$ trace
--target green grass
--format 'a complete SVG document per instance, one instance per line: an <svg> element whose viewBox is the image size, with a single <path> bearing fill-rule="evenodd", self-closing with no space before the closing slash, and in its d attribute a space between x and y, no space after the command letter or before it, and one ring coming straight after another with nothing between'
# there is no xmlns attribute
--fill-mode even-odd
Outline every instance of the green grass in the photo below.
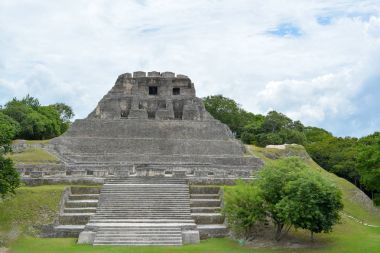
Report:
<svg viewBox="0 0 380 253"><path fill-rule="evenodd" d="M359 253L363 252L368 253L378 253L380 249L380 228L372 228L366 227L344 218L341 224L336 227L333 233L327 234L317 235L317 240L321 246L316 249L257 249L249 247L241 246L236 242L230 239L212 239L204 241L196 245L186 245L182 247L128 247L106 246L76 245L76 239L67 238L51 239L47 239L28 237L24 237L14 242L11 246L11 253L40 253L51 252L58 253L62 252L79 253L106 253L111 252L126 253L130 252L137 253L232 253L246 253L250 252L257 253L285 253L292 252L339 253Z"/></svg>
<svg viewBox="0 0 380 253"><path fill-rule="evenodd" d="M51 141L49 140L15 140L14 139L13 144L17 144L23 142L26 144L47 144Z"/></svg>
<svg viewBox="0 0 380 253"><path fill-rule="evenodd" d="M63 185L48 185L50 186L28 187L22 187L16 190L16 196L11 196L5 199L0 199L0 240L4 242L10 241L16 238L21 234L26 233L34 234L33 226L51 223L57 216L56 214L58 210L61 195L65 186Z"/></svg>
<svg viewBox="0 0 380 253"><path fill-rule="evenodd" d="M55 163L59 162L59 159L53 155L42 149L38 148L29 148L22 152L18 153L12 153L6 156L10 158L15 162L18 163L36 164L41 163Z"/></svg>

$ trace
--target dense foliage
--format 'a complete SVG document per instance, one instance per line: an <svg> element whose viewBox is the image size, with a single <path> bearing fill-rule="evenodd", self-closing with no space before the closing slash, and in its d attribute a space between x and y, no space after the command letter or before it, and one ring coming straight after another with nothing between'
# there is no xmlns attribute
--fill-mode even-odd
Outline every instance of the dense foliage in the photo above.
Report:
<svg viewBox="0 0 380 253"><path fill-rule="evenodd" d="M15 193L15 189L20 185L20 180L19 175L15 168L14 169L13 163L11 159L7 158L0 154L0 197L4 197L6 194L11 193Z"/></svg>
<svg viewBox="0 0 380 253"><path fill-rule="evenodd" d="M255 185L246 183L242 181L238 181L236 185L233 189L229 189L224 195L225 206L223 211L228 221L230 227L234 232L238 236L247 239L251 236L257 222L263 220L265 217L265 212L263 206L263 200L259 192L259 188Z"/></svg>
<svg viewBox="0 0 380 253"><path fill-rule="evenodd" d="M58 136L67 130L70 123L70 120L74 115L70 107L62 103L45 106L40 105L39 100L28 95L24 98L20 100L15 98L7 103L5 105L0 111L0 130L5 130L0 132L0 141L4 144L10 143L11 140L15 138L28 139L49 139Z"/></svg>
<svg viewBox="0 0 380 253"><path fill-rule="evenodd" d="M280 159L264 166L259 176L258 182L244 183L240 182L236 187L226 192L225 199L225 206L224 211L226 214L228 222L237 235L243 235L246 239L250 236L255 225L266 217L271 219L276 228L275 233L275 239L280 240L283 235L292 227L306 229L312 233L330 232L332 228L340 219L339 212L343 207L341 195L340 191L333 185L314 172L299 158L293 157Z"/></svg>
<svg viewBox="0 0 380 253"><path fill-rule="evenodd" d="M10 117L0 112L0 147L2 147L2 152L5 152L11 142L17 135L20 131L20 126L18 122L14 120Z"/></svg>
<svg viewBox="0 0 380 253"><path fill-rule="evenodd" d="M238 138L247 144L251 144L263 147L270 144L274 145L278 144L293 143L304 145L311 157L322 167L327 170L347 179L365 191L372 198L380 195L380 186L379 182L380 168L379 162L380 152L379 144L380 140L380 132L359 139L351 137L336 137L324 129L313 127L306 127L299 121L294 121L283 114L275 111L271 111L266 115L254 114L246 111L231 99L219 95L204 98L206 108L213 117L228 125Z"/></svg>
<svg viewBox="0 0 380 253"><path fill-rule="evenodd" d="M68 106L62 103L58 103L53 105L42 106L36 98L35 98L28 95L20 100L15 98L10 101L3 107L0 106L0 197L4 197L7 193L14 193L20 182L19 174L14 167L11 159L4 157L4 153L9 152L11 141L17 138L26 139L49 139L57 136L66 131L70 123L70 119L74 116L72 109Z"/></svg>

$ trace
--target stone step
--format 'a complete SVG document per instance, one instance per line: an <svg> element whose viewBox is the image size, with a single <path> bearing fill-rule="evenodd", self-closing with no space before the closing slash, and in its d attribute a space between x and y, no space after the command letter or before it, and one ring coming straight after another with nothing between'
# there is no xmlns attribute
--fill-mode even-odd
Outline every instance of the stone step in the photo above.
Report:
<svg viewBox="0 0 380 253"><path fill-rule="evenodd" d="M132 227L116 227L100 228L97 232L95 236L94 245L182 245L182 236L180 227L175 227L149 226L141 227L136 226Z"/></svg>
<svg viewBox="0 0 380 253"><path fill-rule="evenodd" d="M98 203L98 200L70 200L65 202L65 207L70 208L74 208L91 207L97 207Z"/></svg>
<svg viewBox="0 0 380 253"><path fill-rule="evenodd" d="M86 207L82 208L64 208L64 213L86 213L91 214L89 213L94 214L96 212L97 208L95 207Z"/></svg>
<svg viewBox="0 0 380 253"><path fill-rule="evenodd" d="M90 222L93 223L185 223L194 224L194 220L190 218L191 219L167 219L169 218L161 219L115 219L98 219L95 217L91 217Z"/></svg>
<svg viewBox="0 0 380 253"><path fill-rule="evenodd" d="M186 219L191 219L191 215L172 215L169 217L165 214L140 214L142 215L136 214L114 215L108 214L103 214L105 215L99 214L98 216L98 214L94 216L93 217L91 220L108 218L111 219L135 219L138 217L141 219L177 219L179 218L183 219L188 218Z"/></svg>
<svg viewBox="0 0 380 253"><path fill-rule="evenodd" d="M222 214L218 213L192 213L191 216L194 220L196 224L223 224L224 222L224 217Z"/></svg>
<svg viewBox="0 0 380 253"><path fill-rule="evenodd" d="M74 186L70 186L71 194L99 194L101 188L99 187L88 187Z"/></svg>
<svg viewBox="0 0 380 253"><path fill-rule="evenodd" d="M149 224L143 223L145 224L136 224L133 226L129 225L126 227L120 227L116 226L108 227L103 227L101 228L101 232L105 232L107 231L111 233L130 232L128 231L137 232L142 232L146 231L149 232L153 231L154 232L177 231L179 227L175 226L164 226L161 224Z"/></svg>
<svg viewBox="0 0 380 253"><path fill-rule="evenodd" d="M116 212L108 211L100 211L96 212L96 215L108 215L112 214L116 215L131 214L133 215L134 214L138 215L139 213L146 214L150 214L167 215L167 214L168 211L158 211L152 210L154 211L148 210L145 211L143 210L141 211L120 211ZM188 216L192 213L188 212L169 212L173 215L188 215Z"/></svg>
<svg viewBox="0 0 380 253"><path fill-rule="evenodd" d="M99 194L73 194L69 195L69 200L92 200L90 199L97 200L99 198Z"/></svg>
<svg viewBox="0 0 380 253"><path fill-rule="evenodd" d="M169 237L173 237L178 236L178 231L176 230L166 231L168 230L158 231L149 231L151 230L141 231L137 230L131 231L130 230L126 231L116 231L118 232L110 231L104 232L103 230L96 233L98 238L105 237L111 237L115 238L126 237L126 236L131 237L138 237L142 236L143 237L150 236L155 237L153 236L161 237L165 235Z"/></svg>
<svg viewBox="0 0 380 253"><path fill-rule="evenodd" d="M119 183L122 182L133 183L140 182L156 184L165 183L170 183L177 182L182 184L186 184L188 180L179 178L159 177L126 177L124 178L111 178L107 179L105 183L107 184L115 182Z"/></svg>
<svg viewBox="0 0 380 253"><path fill-rule="evenodd" d="M168 191L170 190L165 190L158 188L156 189L151 189L146 191L143 189L127 190L129 189L119 190L112 190L102 191L102 194L108 195L109 194L117 195L120 194L134 195L137 194L147 195L152 194L158 194L162 195L171 194L182 196L183 195L188 196L188 192L186 191L178 190ZM154 196L156 195L151 195Z"/></svg>
<svg viewBox="0 0 380 253"><path fill-rule="evenodd" d="M220 207L221 201L216 199L190 199L190 207Z"/></svg>
<svg viewBox="0 0 380 253"><path fill-rule="evenodd" d="M102 222L102 220L117 220L119 221L121 219L147 220L147 219L154 220L179 220L187 220L191 219L191 216L172 216L170 219L166 216L160 216L140 215L142 216L136 215L127 215L123 216L97 216L93 218L90 219L91 222ZM65 223L68 224L82 224L84 223ZM209 223L201 223L204 224L211 224ZM88 223L86 223L83 224L87 224Z"/></svg>
<svg viewBox="0 0 380 253"><path fill-rule="evenodd" d="M182 193L177 191L173 192L164 192L158 189L159 190L151 191L143 191L143 190L136 192L129 191L123 192L112 192L114 191L106 192L102 192L102 196L107 197L112 197L110 196L116 197L125 196L129 197L138 196L150 196L153 198L157 196L161 196L163 197L167 196L180 197L191 197L186 192Z"/></svg>
<svg viewBox="0 0 380 253"><path fill-rule="evenodd" d="M114 243L116 242L102 241L95 241L93 244L93 245L98 246L104 245L123 246L181 246L182 244L182 240L179 242L168 241L152 242L140 242L136 241L126 242L120 242Z"/></svg>
<svg viewBox="0 0 380 253"><path fill-rule="evenodd" d="M190 186L190 194L219 194L220 188L219 186Z"/></svg>
<svg viewBox="0 0 380 253"><path fill-rule="evenodd" d="M225 225L219 224L217 225L213 224L209 225L211 224L207 225L197 225L197 229L199 230L200 236L201 239L216 238L224 237L228 236L228 229Z"/></svg>
<svg viewBox="0 0 380 253"><path fill-rule="evenodd" d="M221 211L221 208L219 207L191 207L191 213L217 213Z"/></svg>
<svg viewBox="0 0 380 253"><path fill-rule="evenodd" d="M192 199L219 199L220 197L220 195L218 194L191 194L190 197Z"/></svg>
<svg viewBox="0 0 380 253"><path fill-rule="evenodd" d="M92 215L93 214L81 213L71 213L69 214L63 214L59 216L59 224L64 225L83 225L87 224L87 223Z"/></svg>
<svg viewBox="0 0 380 253"><path fill-rule="evenodd" d="M84 231L85 225L59 225L54 227L54 232L56 237L78 237L80 232Z"/></svg>

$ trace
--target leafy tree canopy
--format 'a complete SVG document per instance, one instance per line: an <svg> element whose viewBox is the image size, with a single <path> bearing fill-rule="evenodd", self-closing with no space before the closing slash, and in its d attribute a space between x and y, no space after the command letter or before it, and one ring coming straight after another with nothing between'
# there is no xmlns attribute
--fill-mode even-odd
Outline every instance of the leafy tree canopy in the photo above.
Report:
<svg viewBox="0 0 380 253"><path fill-rule="evenodd" d="M280 240L283 235L292 227L306 229L312 233L330 232L334 224L338 222L340 218L339 213L343 207L341 193L336 187L311 170L300 158L293 157L279 159L271 163L266 164L259 174L259 178L257 182L249 183L238 182L236 188L226 191L224 212L231 227L236 234L248 238L251 234L256 223L262 221L266 216L272 220L276 228L275 233L275 239Z"/></svg>
<svg viewBox="0 0 380 253"><path fill-rule="evenodd" d="M20 178L18 173L14 168L12 160L8 158L4 158L4 156L0 154L0 197L4 197L6 195L10 193L15 193L15 189L20 185Z"/></svg>
<svg viewBox="0 0 380 253"><path fill-rule="evenodd" d="M6 124L16 126L12 129L8 127L4 134L9 139L19 138L26 139L47 139L55 137L66 131L70 123L70 120L74 115L70 107L62 103L46 106L40 105L38 99L28 95L20 100L15 98L8 102L0 111L1 114L7 116L6 121L11 123ZM5 117L0 118L0 122L5 122Z"/></svg>

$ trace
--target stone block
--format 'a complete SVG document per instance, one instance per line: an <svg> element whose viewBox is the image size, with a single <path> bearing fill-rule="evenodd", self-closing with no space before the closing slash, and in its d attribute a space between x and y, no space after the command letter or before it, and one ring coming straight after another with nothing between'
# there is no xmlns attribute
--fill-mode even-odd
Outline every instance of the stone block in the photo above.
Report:
<svg viewBox="0 0 380 253"><path fill-rule="evenodd" d="M78 240L78 244L93 244L93 241L94 243L96 233L92 231L84 231L80 233L79 236Z"/></svg>
<svg viewBox="0 0 380 253"><path fill-rule="evenodd" d="M199 231L195 230L190 230L188 231L182 231L182 240L183 244L196 244L200 242L200 238Z"/></svg>
<svg viewBox="0 0 380 253"><path fill-rule="evenodd" d="M137 72L133 72L133 77L135 78L142 77L146 77L146 72L140 71L135 71Z"/></svg>
<svg viewBox="0 0 380 253"><path fill-rule="evenodd" d="M162 77L167 78L174 78L175 77L175 73L171 72L162 72L161 75Z"/></svg>
<svg viewBox="0 0 380 253"><path fill-rule="evenodd" d="M148 72L148 77L160 77L160 75L161 77L160 72L154 71L150 72Z"/></svg>
<svg viewBox="0 0 380 253"><path fill-rule="evenodd" d="M131 109L128 118L133 119L148 119L148 115L146 110L144 109Z"/></svg>

